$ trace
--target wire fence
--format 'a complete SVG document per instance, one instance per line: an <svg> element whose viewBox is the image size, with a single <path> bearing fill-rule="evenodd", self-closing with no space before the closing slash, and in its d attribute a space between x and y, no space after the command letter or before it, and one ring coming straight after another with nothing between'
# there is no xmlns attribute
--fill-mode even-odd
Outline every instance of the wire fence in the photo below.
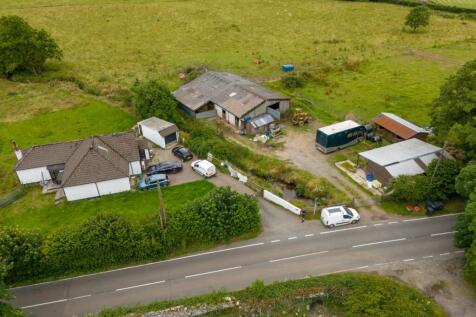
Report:
<svg viewBox="0 0 476 317"><path fill-rule="evenodd" d="M26 193L26 191L25 187L17 187L17 188L5 196L0 199L0 208L3 208L7 206L15 201L21 197Z"/></svg>

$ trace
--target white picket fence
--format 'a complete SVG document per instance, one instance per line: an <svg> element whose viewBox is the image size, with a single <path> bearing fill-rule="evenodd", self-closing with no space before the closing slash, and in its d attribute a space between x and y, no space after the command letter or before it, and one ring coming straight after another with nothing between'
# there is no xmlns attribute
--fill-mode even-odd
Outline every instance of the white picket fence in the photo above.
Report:
<svg viewBox="0 0 476 317"><path fill-rule="evenodd" d="M266 190L263 190L263 198L276 204L288 210L294 214L299 215L301 214L301 208L299 208L278 196Z"/></svg>

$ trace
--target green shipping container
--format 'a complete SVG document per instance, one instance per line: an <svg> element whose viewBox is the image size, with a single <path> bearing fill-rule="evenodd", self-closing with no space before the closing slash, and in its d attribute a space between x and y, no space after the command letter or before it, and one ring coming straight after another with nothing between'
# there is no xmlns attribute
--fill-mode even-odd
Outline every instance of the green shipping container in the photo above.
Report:
<svg viewBox="0 0 476 317"><path fill-rule="evenodd" d="M316 133L316 147L321 151L325 153L329 153L346 147L357 143L363 140L365 136L365 127L351 120L346 120L348 121L341 122L328 126L318 129Z"/></svg>

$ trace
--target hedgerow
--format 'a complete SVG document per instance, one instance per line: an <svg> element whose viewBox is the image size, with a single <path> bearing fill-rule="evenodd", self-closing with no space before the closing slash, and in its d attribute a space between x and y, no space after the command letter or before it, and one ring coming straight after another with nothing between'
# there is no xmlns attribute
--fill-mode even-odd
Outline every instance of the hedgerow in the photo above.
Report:
<svg viewBox="0 0 476 317"><path fill-rule="evenodd" d="M133 223L121 216L110 214L100 214L71 229L55 232L45 236L38 233L29 232L18 229L4 229L0 231L0 262L5 262L7 269L6 281L12 283L74 273L86 272L129 263L163 258L181 248L199 244L227 241L244 234L259 231L260 219L258 205L253 197L235 192L228 188L220 187L213 190L203 197L192 202L186 207L167 216L167 226L163 230L158 219L148 219L142 223Z"/></svg>

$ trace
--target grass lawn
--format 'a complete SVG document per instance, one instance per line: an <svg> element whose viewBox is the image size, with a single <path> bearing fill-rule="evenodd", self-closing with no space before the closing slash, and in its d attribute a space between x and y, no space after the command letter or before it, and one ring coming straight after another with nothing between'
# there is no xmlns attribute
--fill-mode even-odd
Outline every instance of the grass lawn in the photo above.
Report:
<svg viewBox="0 0 476 317"><path fill-rule="evenodd" d="M36 144L43 144L84 138L93 135L124 131L129 130L135 123L135 119L118 108L109 106L102 102L90 100L82 106L58 111L39 114L29 119L13 122L0 122L0 173L1 177L0 188L0 197L12 190L18 183L15 175L13 169L16 159L11 147L10 141L15 140L22 149Z"/></svg>
<svg viewBox="0 0 476 317"><path fill-rule="evenodd" d="M429 3L444 5L449 6L459 7L463 8L476 9L476 1L472 0L430 0Z"/></svg>
<svg viewBox="0 0 476 317"><path fill-rule="evenodd" d="M138 191L110 195L99 198L74 202L64 202L54 205L54 195L42 195L39 186L33 186L26 195L7 207L0 209L0 225L13 226L18 226L25 229L36 230L46 233L77 225L99 213L111 213L121 215L133 221L139 222L157 214L158 206L158 196L155 190L142 192ZM201 180L180 185L169 187L163 189L164 205L167 213L183 207L192 200L203 196L216 187L207 181Z"/></svg>
<svg viewBox="0 0 476 317"><path fill-rule="evenodd" d="M404 216L425 216L425 207L423 203L417 204L421 208L421 212L416 212L408 211L405 207L406 203L399 203L391 201L385 201L381 203L381 207L387 212ZM443 210L437 211L435 215L456 213L460 213L464 211L465 203L464 199L458 198L454 198L446 201Z"/></svg>

